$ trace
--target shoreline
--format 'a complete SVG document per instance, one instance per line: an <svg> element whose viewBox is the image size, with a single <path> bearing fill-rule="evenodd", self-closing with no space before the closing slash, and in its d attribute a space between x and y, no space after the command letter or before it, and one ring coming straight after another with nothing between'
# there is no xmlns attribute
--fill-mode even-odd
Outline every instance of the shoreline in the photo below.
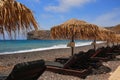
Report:
<svg viewBox="0 0 120 80"><path fill-rule="evenodd" d="M44 59L46 61L53 61L56 59L54 58L65 57L70 57L71 55L71 49L69 48L64 48L62 49L54 49L41 51L29 52L17 54L8 54L0 55L0 75L5 75L3 74L8 75L10 73L15 64L25 62L37 60ZM81 51L86 51L90 49L93 49L93 46L91 45L88 45L84 46L77 47L74 49L74 53L77 53ZM99 47L106 46L105 43L99 43L101 44L97 44L97 48Z"/></svg>
<svg viewBox="0 0 120 80"><path fill-rule="evenodd" d="M34 52L45 51L49 50L62 49L67 49L71 47L67 47L67 46L63 48L61 47L49 47L41 48L31 49L25 50L21 50L10 52L0 52L0 55L4 55L15 54L28 53ZM86 45L77 46L74 48L77 48L87 46L92 45L90 44ZM97 45L102 44L106 44L103 42L99 43L98 41Z"/></svg>
<svg viewBox="0 0 120 80"><path fill-rule="evenodd" d="M22 53L8 54L1 54L0 57L0 63L2 63L6 61L6 65L7 63L11 63L16 64L16 62L19 63L29 61L37 60L41 59L48 60L53 60L58 57L66 57L67 55L67 57L71 56L71 48L62 48L58 49L54 49L39 51L28 52ZM74 54L79 52L82 51L86 51L90 49L93 49L93 46L91 45L87 45L85 46L75 47L74 50ZM101 47L102 46L106 46L105 43L99 43L101 44L97 44L97 48ZM45 55L47 58L44 58Z"/></svg>
<svg viewBox="0 0 120 80"><path fill-rule="evenodd" d="M0 55L0 79L3 80L7 77L12 70L15 64L24 62L37 60L44 59L46 61L53 61L56 59L54 58L66 57L70 57L71 55L71 49L69 48L65 48L61 49L54 49L42 51L29 52L17 54L8 54ZM98 80L108 80L108 79L110 75L110 73L112 73L117 67L118 66L120 65L120 61L107 61L109 62L104 62L103 64L111 68L113 70L109 73L97 75L92 75L86 76L88 77L84 80L93 80L99 78ZM41 77L37 80L49 80L47 79L54 80L61 80L59 79L71 80L69 79L74 80L74 79L77 80L83 80L77 77L65 75L58 74L46 71L40 76ZM77 53L81 51L85 51L85 52L89 50L89 49L93 49L93 45L88 45L84 46L77 47L73 50L76 51L73 53ZM97 44L97 48L105 46L103 47L106 47L106 44L104 43L99 43L101 44ZM119 57L120 59L120 56Z"/></svg>
<svg viewBox="0 0 120 80"><path fill-rule="evenodd" d="M26 53L33 52L42 51L51 50L58 49L62 49L71 48L66 46L68 45L66 44L63 44L59 45L55 45L47 47L35 48L31 49L19 50L10 51L6 52L8 51L0 52L0 55L9 54L17 54ZM81 42L81 46L78 42L78 45L76 42L76 47L88 46L91 45L92 42L88 42L87 44L84 43L83 45ZM101 41L103 42L100 41L95 42L98 44L103 43L105 42ZM62 46L61 47L61 45L62 45Z"/></svg>

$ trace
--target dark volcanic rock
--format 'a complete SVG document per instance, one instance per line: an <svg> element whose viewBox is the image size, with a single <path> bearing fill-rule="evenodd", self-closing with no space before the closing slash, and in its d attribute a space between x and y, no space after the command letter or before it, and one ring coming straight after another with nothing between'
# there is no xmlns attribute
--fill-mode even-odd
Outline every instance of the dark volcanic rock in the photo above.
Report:
<svg viewBox="0 0 120 80"><path fill-rule="evenodd" d="M27 33L27 39L31 39L29 40L33 39L44 40L50 40L51 39L50 35L50 31L48 30L40 30L38 31L32 31Z"/></svg>

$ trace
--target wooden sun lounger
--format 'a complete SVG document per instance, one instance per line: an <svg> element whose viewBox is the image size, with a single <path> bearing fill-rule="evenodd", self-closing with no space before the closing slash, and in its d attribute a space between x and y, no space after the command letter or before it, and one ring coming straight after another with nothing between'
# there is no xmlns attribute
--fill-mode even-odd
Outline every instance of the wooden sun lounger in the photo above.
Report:
<svg viewBox="0 0 120 80"><path fill-rule="evenodd" d="M70 75L79 77L84 78L91 72L91 67L87 68L89 69L80 70L82 71L77 70L67 69L56 67L51 66L47 66L47 69L45 70L49 71L61 74L66 75Z"/></svg>
<svg viewBox="0 0 120 80"><path fill-rule="evenodd" d="M110 49L112 50L107 53L107 54L114 55L115 56L120 55L120 46L114 46Z"/></svg>
<svg viewBox="0 0 120 80"><path fill-rule="evenodd" d="M103 47L96 50L96 51L93 49L88 50L85 54L84 52L85 55L85 58L89 60L92 60L93 62L96 61L107 61L108 59L101 56L99 55L103 54L102 55L106 53L105 49L104 51L105 48Z"/></svg>
<svg viewBox="0 0 120 80"><path fill-rule="evenodd" d="M110 52L116 52L116 53L120 52L120 46L114 46L112 47Z"/></svg>
<svg viewBox="0 0 120 80"><path fill-rule="evenodd" d="M46 61L45 65L50 66L58 67L65 68L69 68L70 66L71 65L75 63L76 60L77 62L77 57L78 56L74 55L64 64L60 64L62 63L56 62Z"/></svg>
<svg viewBox="0 0 120 80"><path fill-rule="evenodd" d="M59 62L63 64L64 64L68 61L70 57L68 58L57 58L56 57L55 62Z"/></svg>
<svg viewBox="0 0 120 80"><path fill-rule="evenodd" d="M115 49L114 52L120 52L120 50Z"/></svg>
<svg viewBox="0 0 120 80"><path fill-rule="evenodd" d="M114 51L115 49L116 51L116 47L111 47L110 49L109 47L105 53L105 55L112 58L112 57L115 58L115 56L119 53Z"/></svg>
<svg viewBox="0 0 120 80"><path fill-rule="evenodd" d="M5 80L37 80L40 76L45 70L46 68L44 60L38 60L36 61L27 62L16 64L18 65L15 65L12 71L9 75Z"/></svg>
<svg viewBox="0 0 120 80"><path fill-rule="evenodd" d="M65 64L72 56L64 58L63 57L59 58L57 58L56 57L55 62L59 62L63 64ZM83 54L85 52L82 51L80 52L79 53L79 54Z"/></svg>
<svg viewBox="0 0 120 80"><path fill-rule="evenodd" d="M91 58L90 59L90 60L97 61L104 61L104 62L108 61L108 58L97 57L93 57Z"/></svg>
<svg viewBox="0 0 120 80"><path fill-rule="evenodd" d="M87 59L85 59L85 55L86 56L83 52L83 54L80 54L76 55L76 54L71 57L65 64L62 64L58 62L49 62L47 61L45 65L46 65L47 69L45 70L50 71L63 74L68 75L78 76L79 77L84 78L91 72L91 68L93 67L89 66L89 67L82 69L84 68L81 69L77 68L77 69L72 67L76 64L78 64L75 62L79 62L81 63L79 64L84 66L84 62L85 63Z"/></svg>
<svg viewBox="0 0 120 80"><path fill-rule="evenodd" d="M120 54L118 53L114 53L114 51L115 47L110 47L112 48L108 47L106 48L101 48L96 51L91 57L92 58L97 59L99 59L103 61L106 61L116 58L116 55ZM96 57L97 58L95 58L95 57Z"/></svg>
<svg viewBox="0 0 120 80"><path fill-rule="evenodd" d="M99 54L101 54L99 53L103 50L101 49L100 49L96 50L96 52L91 56L92 57L90 58L95 57Z"/></svg>
<svg viewBox="0 0 120 80"><path fill-rule="evenodd" d="M114 54L115 53L118 53L119 56L120 52L120 48L117 48L117 47L113 49Z"/></svg>
<svg viewBox="0 0 120 80"><path fill-rule="evenodd" d="M99 53L100 55L102 51L103 53L107 51L103 50L105 49L103 48L100 49L96 50L98 51L92 50L92 49L85 53L84 52L82 53L73 55L69 60L66 60L68 61L64 64L59 63L55 62L57 63L53 62L54 63L47 65L49 64L46 64L47 68L47 71L50 71L63 74L76 76L83 77L85 78L91 71L95 63L97 66L97 64L101 65L102 63L101 64L100 60L106 61L107 59L108 58L97 57ZM77 69L74 67L77 63L77 62L82 66L83 65L83 67L81 67ZM82 68L85 66L84 65L88 65L88 67L84 68ZM57 59L59 60L62 58L58 59L60 58ZM87 63L89 64L86 64Z"/></svg>

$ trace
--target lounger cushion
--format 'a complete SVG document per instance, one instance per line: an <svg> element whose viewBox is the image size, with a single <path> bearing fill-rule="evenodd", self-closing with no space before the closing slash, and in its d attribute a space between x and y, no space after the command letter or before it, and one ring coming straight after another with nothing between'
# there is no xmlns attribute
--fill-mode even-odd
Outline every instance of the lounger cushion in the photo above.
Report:
<svg viewBox="0 0 120 80"><path fill-rule="evenodd" d="M64 65L58 62L46 61L45 64L47 66L51 66L56 67L63 68Z"/></svg>

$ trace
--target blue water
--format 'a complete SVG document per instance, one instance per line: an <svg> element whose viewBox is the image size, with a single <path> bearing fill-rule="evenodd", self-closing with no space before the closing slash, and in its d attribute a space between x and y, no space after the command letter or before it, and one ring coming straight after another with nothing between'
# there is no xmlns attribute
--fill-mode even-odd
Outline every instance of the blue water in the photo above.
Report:
<svg viewBox="0 0 120 80"><path fill-rule="evenodd" d="M68 40L1 40L0 43L0 54L7 54L18 53L25 52L38 51L51 49L60 48L69 48L66 46L68 42L71 42ZM76 46L78 46L89 45L91 42L92 41L82 40L77 40L76 42L75 40Z"/></svg>

